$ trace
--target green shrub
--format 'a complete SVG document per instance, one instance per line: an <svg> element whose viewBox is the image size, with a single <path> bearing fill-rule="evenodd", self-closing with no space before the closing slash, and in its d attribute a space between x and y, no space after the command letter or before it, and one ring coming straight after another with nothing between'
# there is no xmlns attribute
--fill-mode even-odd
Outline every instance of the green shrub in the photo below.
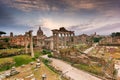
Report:
<svg viewBox="0 0 120 80"><path fill-rule="evenodd" d="M49 62L46 58L44 61L45 64L48 64Z"/></svg>
<svg viewBox="0 0 120 80"><path fill-rule="evenodd" d="M49 60L47 59L41 58L43 63L46 65L50 64L49 63Z"/></svg>
<svg viewBox="0 0 120 80"><path fill-rule="evenodd" d="M50 59L53 55L52 54L48 54L48 56Z"/></svg>
<svg viewBox="0 0 120 80"><path fill-rule="evenodd" d="M51 51L44 49L42 52L43 55L48 54L52 53L51 52Z"/></svg>

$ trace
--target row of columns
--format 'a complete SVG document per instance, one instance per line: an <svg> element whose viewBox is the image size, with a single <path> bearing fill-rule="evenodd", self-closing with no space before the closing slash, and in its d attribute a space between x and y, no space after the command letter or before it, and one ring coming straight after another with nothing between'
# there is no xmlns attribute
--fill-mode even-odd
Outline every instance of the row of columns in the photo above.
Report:
<svg viewBox="0 0 120 80"><path fill-rule="evenodd" d="M54 49L58 50L56 49L61 48L66 48L74 44L74 35L75 37L74 33L72 33L68 32L70 33L60 32L61 33L57 32L55 33L53 33L54 43Z"/></svg>
<svg viewBox="0 0 120 80"><path fill-rule="evenodd" d="M30 31L25 33L25 52L28 53L28 44L30 43L30 46L31 56L34 57L33 44L33 38L32 33L33 31L31 29ZM29 41L30 38L30 42Z"/></svg>

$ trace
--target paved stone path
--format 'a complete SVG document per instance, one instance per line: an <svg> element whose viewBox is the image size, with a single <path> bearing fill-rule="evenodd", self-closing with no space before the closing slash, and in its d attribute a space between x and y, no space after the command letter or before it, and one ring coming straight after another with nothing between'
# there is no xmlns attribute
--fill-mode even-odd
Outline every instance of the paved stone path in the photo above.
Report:
<svg viewBox="0 0 120 80"><path fill-rule="evenodd" d="M57 59L51 58L49 59L52 60L52 65L56 68L62 71L63 74L64 72L64 75L71 78L71 80L103 80L101 79L100 79L85 72L80 70L73 67L69 64L63 61ZM45 56L42 57L44 58L48 58L46 54Z"/></svg>
<svg viewBox="0 0 120 80"><path fill-rule="evenodd" d="M88 49L83 52L87 54L93 49L94 49L94 47L92 47L88 48Z"/></svg>
<svg viewBox="0 0 120 80"><path fill-rule="evenodd" d="M119 62L115 64L115 69L116 69L118 73L117 72L117 77L119 77L120 79L120 61L117 61Z"/></svg>

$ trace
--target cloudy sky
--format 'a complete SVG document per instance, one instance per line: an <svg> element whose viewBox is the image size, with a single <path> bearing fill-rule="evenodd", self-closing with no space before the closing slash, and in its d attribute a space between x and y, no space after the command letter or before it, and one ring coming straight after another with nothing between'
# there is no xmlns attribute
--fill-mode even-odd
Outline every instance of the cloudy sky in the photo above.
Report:
<svg viewBox="0 0 120 80"><path fill-rule="evenodd" d="M52 35L51 29L57 29L60 27L64 27L68 29L68 30L72 30L76 32L74 33L77 35L84 33L89 34L96 32L99 34L109 34L112 32L116 32L120 31L120 0L0 0L0 31L4 31L8 33L9 34L10 32L14 32L14 34L24 34L24 32L32 29L33 31L34 29L34 35L36 34L36 30L37 32L39 26L41 26L45 34L48 36Z"/></svg>

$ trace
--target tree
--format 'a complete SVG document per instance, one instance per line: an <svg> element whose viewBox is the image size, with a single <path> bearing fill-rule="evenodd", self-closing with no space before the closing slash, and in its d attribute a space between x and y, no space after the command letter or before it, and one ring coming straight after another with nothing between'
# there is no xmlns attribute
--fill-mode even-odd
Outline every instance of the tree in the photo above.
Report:
<svg viewBox="0 0 120 80"><path fill-rule="evenodd" d="M1 36L1 35L6 34L6 32L0 31L0 38Z"/></svg>
<svg viewBox="0 0 120 80"><path fill-rule="evenodd" d="M113 37L120 36L120 32L116 32L115 34L115 32L110 35Z"/></svg>
<svg viewBox="0 0 120 80"><path fill-rule="evenodd" d="M4 42L9 42L10 38L4 38L4 40L3 38Z"/></svg>
<svg viewBox="0 0 120 80"><path fill-rule="evenodd" d="M93 38L94 43L95 42L99 42L102 38L100 37L98 38Z"/></svg>

